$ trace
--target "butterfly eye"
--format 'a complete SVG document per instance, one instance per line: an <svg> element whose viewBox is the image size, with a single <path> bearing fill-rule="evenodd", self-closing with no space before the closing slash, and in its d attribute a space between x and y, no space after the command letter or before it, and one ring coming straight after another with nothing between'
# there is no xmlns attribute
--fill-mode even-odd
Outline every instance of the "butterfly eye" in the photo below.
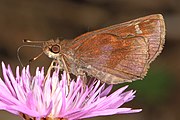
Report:
<svg viewBox="0 0 180 120"><path fill-rule="evenodd" d="M59 53L60 51L60 46L58 45L53 45L50 50L51 50L51 52L55 53Z"/></svg>

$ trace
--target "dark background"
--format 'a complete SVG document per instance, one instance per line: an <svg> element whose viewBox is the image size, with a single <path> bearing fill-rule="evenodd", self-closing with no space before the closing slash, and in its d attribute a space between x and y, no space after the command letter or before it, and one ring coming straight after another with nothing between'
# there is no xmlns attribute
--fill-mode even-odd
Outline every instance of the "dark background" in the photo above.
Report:
<svg viewBox="0 0 180 120"><path fill-rule="evenodd" d="M180 0L17 0L0 0L0 61L3 61L7 64L11 64L12 69L15 70L15 66L20 65L16 53L18 47L23 44L22 40L26 38L34 40L47 40L53 38L72 39L79 35L83 34L83 33L130 20L147 15L157 13L161 13L164 17L166 24L167 33L166 38L166 43L162 54L153 62L146 78L142 81L137 81L129 84L131 89L137 90L136 97L132 102L123 105L127 107L140 108L144 109L141 113L124 115L120 115L92 118L91 120L113 119L128 120L180 120L180 67ZM23 64L27 64L29 60L41 52L41 50L37 48L24 48L19 53L22 60ZM32 63L31 67L32 73L36 66L46 66L46 70L51 60L44 55L34 62ZM0 120L20 120L20 118L6 112L2 111L0 113ZM119 85L118 87L123 85Z"/></svg>

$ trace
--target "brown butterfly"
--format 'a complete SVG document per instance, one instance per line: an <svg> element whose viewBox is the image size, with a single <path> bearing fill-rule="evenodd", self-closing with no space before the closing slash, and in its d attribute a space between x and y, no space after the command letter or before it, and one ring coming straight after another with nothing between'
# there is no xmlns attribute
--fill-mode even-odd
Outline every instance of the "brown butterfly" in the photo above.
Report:
<svg viewBox="0 0 180 120"><path fill-rule="evenodd" d="M114 84L133 81L133 80L142 79L146 74L150 64L160 53L162 51L165 40L165 25L164 20L161 14L154 14L119 24L108 27L98 30L86 33L72 40L51 40L43 42L42 48L44 53L49 57L54 59L54 61L60 65L60 69L65 70L68 74L71 73L77 76L79 75L84 78L85 74L86 73L106 83L110 84ZM33 42L28 40L27 40L24 42Z"/></svg>

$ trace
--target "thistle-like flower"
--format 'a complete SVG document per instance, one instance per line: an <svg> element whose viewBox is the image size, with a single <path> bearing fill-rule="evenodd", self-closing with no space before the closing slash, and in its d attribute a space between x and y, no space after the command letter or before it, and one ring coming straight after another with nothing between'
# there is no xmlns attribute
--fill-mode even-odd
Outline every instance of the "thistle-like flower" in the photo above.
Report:
<svg viewBox="0 0 180 120"><path fill-rule="evenodd" d="M117 114L133 113L140 112L142 109L137 109L133 110L130 108L120 108L123 104L132 100L135 96L135 92L131 90L131 91L124 92L127 86L121 88L114 92L115 93L109 94L112 88L112 84L105 88L105 84L100 84L100 81L94 81L89 84L84 86L82 81L79 76L76 80L71 80L70 84L68 87L66 77L65 71L60 78L59 75L59 71L55 71L52 75L47 75L46 82L44 82L44 70L42 67L41 71L38 67L36 70L36 75L32 76L29 71L29 65L21 71L21 75L19 71L19 67L16 68L16 76L14 76L11 69L9 65L6 69L5 65L2 62L2 68L4 80L0 79L0 109L5 110L16 115L20 115L23 119L28 120L74 120L93 117L97 116L101 116Z"/></svg>

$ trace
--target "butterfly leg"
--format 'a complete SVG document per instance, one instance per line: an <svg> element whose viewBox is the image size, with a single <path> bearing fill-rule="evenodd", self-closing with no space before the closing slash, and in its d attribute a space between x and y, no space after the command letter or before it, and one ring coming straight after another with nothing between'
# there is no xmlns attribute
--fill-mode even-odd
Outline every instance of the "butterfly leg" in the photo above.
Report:
<svg viewBox="0 0 180 120"><path fill-rule="evenodd" d="M85 90L87 82L87 76L85 72L84 73L84 69L83 71L80 67L78 70L78 72L77 76L80 76L81 82L82 80L84 90Z"/></svg>
<svg viewBox="0 0 180 120"><path fill-rule="evenodd" d="M55 71L62 68L61 64L59 64L58 60L53 60L50 65L48 69L47 73L44 79L43 84L44 85L46 81L48 76L52 74L50 73L54 72L51 70L55 69L53 70Z"/></svg>
<svg viewBox="0 0 180 120"><path fill-rule="evenodd" d="M87 77L85 73L84 72L81 76L80 74L80 77L83 83L83 87L85 90L87 82Z"/></svg>
<svg viewBox="0 0 180 120"><path fill-rule="evenodd" d="M62 55L61 59L63 66L64 70L66 71L67 81L68 87L68 91L70 88L70 75L67 64L63 56Z"/></svg>

